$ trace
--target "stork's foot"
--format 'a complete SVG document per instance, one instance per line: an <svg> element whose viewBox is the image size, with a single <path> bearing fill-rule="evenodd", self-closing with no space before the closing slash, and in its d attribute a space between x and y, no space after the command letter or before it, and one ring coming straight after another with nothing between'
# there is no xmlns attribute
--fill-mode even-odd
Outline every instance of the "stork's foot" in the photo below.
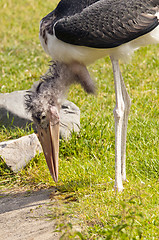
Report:
<svg viewBox="0 0 159 240"><path fill-rule="evenodd" d="M127 181L126 176L126 174L122 174L122 181L125 182Z"/></svg>
<svg viewBox="0 0 159 240"><path fill-rule="evenodd" d="M127 180L126 178L121 180L123 180L123 182L127 183L125 182L129 182L129 180Z"/></svg>
<svg viewBox="0 0 159 240"><path fill-rule="evenodd" d="M125 168L123 169L122 170L121 174L122 178L122 182L129 182L126 177L126 172Z"/></svg>
<svg viewBox="0 0 159 240"><path fill-rule="evenodd" d="M116 192L122 192L124 188L122 187L124 186L118 187L114 186L115 193Z"/></svg>
<svg viewBox="0 0 159 240"><path fill-rule="evenodd" d="M121 183L115 183L114 188L115 192L122 192L124 188L123 187L122 181Z"/></svg>

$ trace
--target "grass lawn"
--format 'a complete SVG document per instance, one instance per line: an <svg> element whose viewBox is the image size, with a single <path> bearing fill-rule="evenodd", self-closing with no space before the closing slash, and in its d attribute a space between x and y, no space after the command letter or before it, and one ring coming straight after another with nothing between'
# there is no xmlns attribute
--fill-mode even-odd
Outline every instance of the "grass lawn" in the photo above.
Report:
<svg viewBox="0 0 159 240"><path fill-rule="evenodd" d="M96 82L98 90L97 96L89 96L78 86L71 87L68 98L80 107L81 113L81 130L79 134L74 134L68 142L60 141L59 180L56 185L51 178L43 154L36 156L25 169L14 175L0 159L0 181L2 189L11 188L34 190L56 186L59 191L53 196L56 201L50 218L56 218L58 230L63 232L63 239L148 239L152 240L159 239L159 135L159 97L158 93L159 85L159 46L148 46L136 52L130 64L121 64L121 68L127 89L132 100L132 104L129 118L127 142L127 181L124 185L124 192L119 194L113 191L115 172L114 168L115 162L115 136L113 110L115 103L115 97L112 68L108 57L98 61L89 67L90 72ZM11 0L0 0L0 18L1 24L0 37L1 41L0 48L0 92L3 93L30 88L33 82L38 80L40 76L47 70L50 58L44 52L40 44L38 35L40 19L56 6L57 1L25 0L21 1ZM0 124L0 141L16 138L30 133L28 129L6 128ZM73 225L81 225L81 233L73 231Z"/></svg>

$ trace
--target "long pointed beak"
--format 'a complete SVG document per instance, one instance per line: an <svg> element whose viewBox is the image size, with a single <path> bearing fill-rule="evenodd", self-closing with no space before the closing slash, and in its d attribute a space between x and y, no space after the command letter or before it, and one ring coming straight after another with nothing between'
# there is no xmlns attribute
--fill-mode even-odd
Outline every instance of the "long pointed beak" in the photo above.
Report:
<svg viewBox="0 0 159 240"><path fill-rule="evenodd" d="M38 134L39 139L41 143L43 149L47 164L54 181L57 182L58 180L58 165L59 147L59 122L55 123L57 124L52 125L50 121L48 128L44 129L40 127L37 128Z"/></svg>

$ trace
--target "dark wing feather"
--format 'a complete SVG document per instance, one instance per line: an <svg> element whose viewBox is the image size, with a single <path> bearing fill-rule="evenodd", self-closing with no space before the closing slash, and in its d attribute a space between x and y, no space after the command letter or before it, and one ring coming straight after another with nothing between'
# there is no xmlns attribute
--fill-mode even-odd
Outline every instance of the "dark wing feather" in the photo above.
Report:
<svg viewBox="0 0 159 240"><path fill-rule="evenodd" d="M53 35L53 29L54 25L58 20L63 18L66 17L74 15L83 11L83 9L84 9L93 4L96 2L101 1L99 0L61 0L55 9L43 18L42 19L40 23L40 34L46 43L47 43L47 39L46 32L47 32L52 35Z"/></svg>
<svg viewBox="0 0 159 240"><path fill-rule="evenodd" d="M95 3L96 2L100 1L101 0L61 0L57 6L55 10L55 15L60 19L61 17L75 15L73 14L79 13L84 9L89 6Z"/></svg>
<svg viewBox="0 0 159 240"><path fill-rule="evenodd" d="M56 37L64 42L76 45L85 46L96 48L109 48L116 47L124 43L128 42L145 34L149 32L159 25L158 20L155 15L156 11L151 1L134 0L128 1L112 0L101 0L83 9L83 11L68 17L65 17L57 21L54 28Z"/></svg>

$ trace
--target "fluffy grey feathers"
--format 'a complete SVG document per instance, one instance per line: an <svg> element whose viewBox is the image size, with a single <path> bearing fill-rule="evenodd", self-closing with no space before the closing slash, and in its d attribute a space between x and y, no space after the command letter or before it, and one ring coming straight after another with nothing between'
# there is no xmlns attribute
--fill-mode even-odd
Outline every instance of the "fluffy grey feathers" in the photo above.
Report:
<svg viewBox="0 0 159 240"><path fill-rule="evenodd" d="M71 84L75 83L79 83L83 87L86 92L90 93L94 93L95 91L95 87L86 67L78 63L73 63L68 65L63 63L57 62L51 62L50 68L46 74L42 76L40 81L36 87L32 90L27 93L25 97L25 103L27 110L31 112L34 117L36 114L36 118L44 113L44 116L48 110L49 106L60 106L67 92L67 91Z"/></svg>

